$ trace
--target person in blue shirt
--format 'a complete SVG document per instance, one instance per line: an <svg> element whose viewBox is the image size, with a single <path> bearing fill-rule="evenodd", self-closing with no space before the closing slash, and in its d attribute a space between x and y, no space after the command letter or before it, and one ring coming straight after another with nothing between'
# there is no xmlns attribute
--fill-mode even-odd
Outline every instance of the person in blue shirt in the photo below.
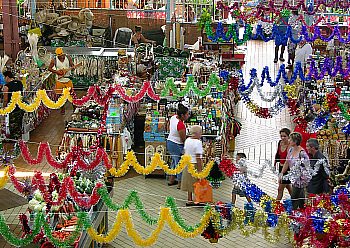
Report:
<svg viewBox="0 0 350 248"><path fill-rule="evenodd" d="M277 23L278 27L278 31L279 31L275 39L275 52L274 63L277 63L278 59L282 62L286 61L285 60L283 57L284 52L287 44L287 39L284 38L285 34L287 30L288 21L288 17L281 17ZM278 57L279 49L281 46L281 52L279 57Z"/></svg>

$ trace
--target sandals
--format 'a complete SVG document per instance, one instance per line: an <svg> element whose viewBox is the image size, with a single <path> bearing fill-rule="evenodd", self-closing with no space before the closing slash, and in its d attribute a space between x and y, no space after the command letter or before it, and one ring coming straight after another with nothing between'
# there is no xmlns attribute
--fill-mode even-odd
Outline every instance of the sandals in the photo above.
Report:
<svg viewBox="0 0 350 248"><path fill-rule="evenodd" d="M186 206L206 206L206 204L204 203L198 203L192 202L188 202L187 201Z"/></svg>

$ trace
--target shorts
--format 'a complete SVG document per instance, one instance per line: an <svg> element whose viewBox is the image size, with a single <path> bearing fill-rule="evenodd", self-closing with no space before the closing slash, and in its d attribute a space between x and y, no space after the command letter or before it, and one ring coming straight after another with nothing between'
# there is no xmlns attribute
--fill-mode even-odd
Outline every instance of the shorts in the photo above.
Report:
<svg viewBox="0 0 350 248"><path fill-rule="evenodd" d="M170 167L171 169L175 169L180 161L183 154L184 149L184 145L182 144L178 144L169 140L167 140L167 149L170 155L171 155L172 161ZM182 181L181 180L182 173L180 172L177 176L178 181Z"/></svg>
<svg viewBox="0 0 350 248"><path fill-rule="evenodd" d="M283 178L281 184L291 184L291 181L289 180L283 180ZM283 168L283 166L279 166L279 172L280 174ZM285 176L288 174L289 169L288 168L287 172L286 172L282 175Z"/></svg>
<svg viewBox="0 0 350 248"><path fill-rule="evenodd" d="M246 195L245 191L241 189L237 186L234 186L232 190L232 194L239 195L241 197L245 197Z"/></svg>
<svg viewBox="0 0 350 248"><path fill-rule="evenodd" d="M65 88L69 88L73 89L73 84L71 80L67 82L63 82L57 81L56 82L55 90L56 94L61 94L63 93L63 89Z"/></svg>

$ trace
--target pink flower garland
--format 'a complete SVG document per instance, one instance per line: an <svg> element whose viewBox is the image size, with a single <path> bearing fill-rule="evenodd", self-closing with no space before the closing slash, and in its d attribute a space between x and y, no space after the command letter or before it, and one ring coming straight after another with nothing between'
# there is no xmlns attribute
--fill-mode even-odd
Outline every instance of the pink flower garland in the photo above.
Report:
<svg viewBox="0 0 350 248"><path fill-rule="evenodd" d="M83 105L91 99L94 99L99 105L104 106L105 104L111 97L114 93L118 93L119 95L124 101L129 102L137 102L144 98L146 94L152 99L156 101L160 100L160 97L154 91L150 82L146 81L141 89L135 96L128 96L126 93L125 89L119 84L109 87L107 91L103 94L99 86L95 85L96 86L90 86L85 96L79 99L74 95L73 98L73 104L79 106Z"/></svg>
<svg viewBox="0 0 350 248"><path fill-rule="evenodd" d="M44 156L45 156L48 163L53 167L57 169L63 169L67 168L72 161L76 161L76 168L80 168L84 170L92 170L98 166L102 161L107 169L113 168L109 160L108 155L103 148L97 148L96 153L95 160L89 164L85 163L81 157L81 155L87 155L87 153L78 148L74 148L70 153L69 152L63 162L56 161L52 154L50 147L48 143L40 143L37 154L37 158L33 158L30 152L28 147L24 141L20 141L19 146L21 150L22 156L27 163L31 165L35 165L43 162Z"/></svg>
<svg viewBox="0 0 350 248"><path fill-rule="evenodd" d="M44 198L45 202L51 206L59 206L64 203L68 193L79 206L80 207L89 208L97 203L101 199L97 191L99 188L103 187L103 184L99 182L95 186L92 192L91 196L78 192L75 188L74 182L72 178L68 177L64 178L60 188L58 191L58 201L52 201L52 191L47 187L44 179L41 172L36 172L32 180L32 189L39 189ZM24 193L24 187L23 183L18 180L14 175L16 171L14 166L11 166L9 170L9 176L14 186L20 193ZM57 177L57 175L53 173L50 175L56 175L53 177Z"/></svg>

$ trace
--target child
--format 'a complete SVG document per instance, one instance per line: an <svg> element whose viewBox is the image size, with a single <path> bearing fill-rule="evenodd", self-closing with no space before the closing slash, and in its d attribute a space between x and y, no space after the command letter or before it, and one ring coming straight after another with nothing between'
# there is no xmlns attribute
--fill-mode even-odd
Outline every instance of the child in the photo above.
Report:
<svg viewBox="0 0 350 248"><path fill-rule="evenodd" d="M195 125L191 127L190 131L191 137L186 139L184 146L185 154L187 154L191 156L191 161L196 167L197 171L201 172L202 168L202 158L203 150L201 138L202 131L202 127L198 125ZM187 169L184 169L182 173L181 188L181 190L186 191L187 191L188 195L188 201L185 206L191 206L198 205L193 202L192 193L194 192L194 188L193 185L197 180L189 173Z"/></svg>
<svg viewBox="0 0 350 248"><path fill-rule="evenodd" d="M234 206L236 201L236 197L237 193L240 197L246 197L247 201L251 204L251 200L249 196L247 196L243 188L243 191L238 184L237 179L237 178L234 174L233 178L233 182L234 186L232 190L232 205ZM237 173L237 176L243 175L246 179L247 177L247 167L245 166L242 166L238 167L239 171L241 172ZM243 153L237 153L236 161L237 165L238 163L241 159L246 159L246 155Z"/></svg>

